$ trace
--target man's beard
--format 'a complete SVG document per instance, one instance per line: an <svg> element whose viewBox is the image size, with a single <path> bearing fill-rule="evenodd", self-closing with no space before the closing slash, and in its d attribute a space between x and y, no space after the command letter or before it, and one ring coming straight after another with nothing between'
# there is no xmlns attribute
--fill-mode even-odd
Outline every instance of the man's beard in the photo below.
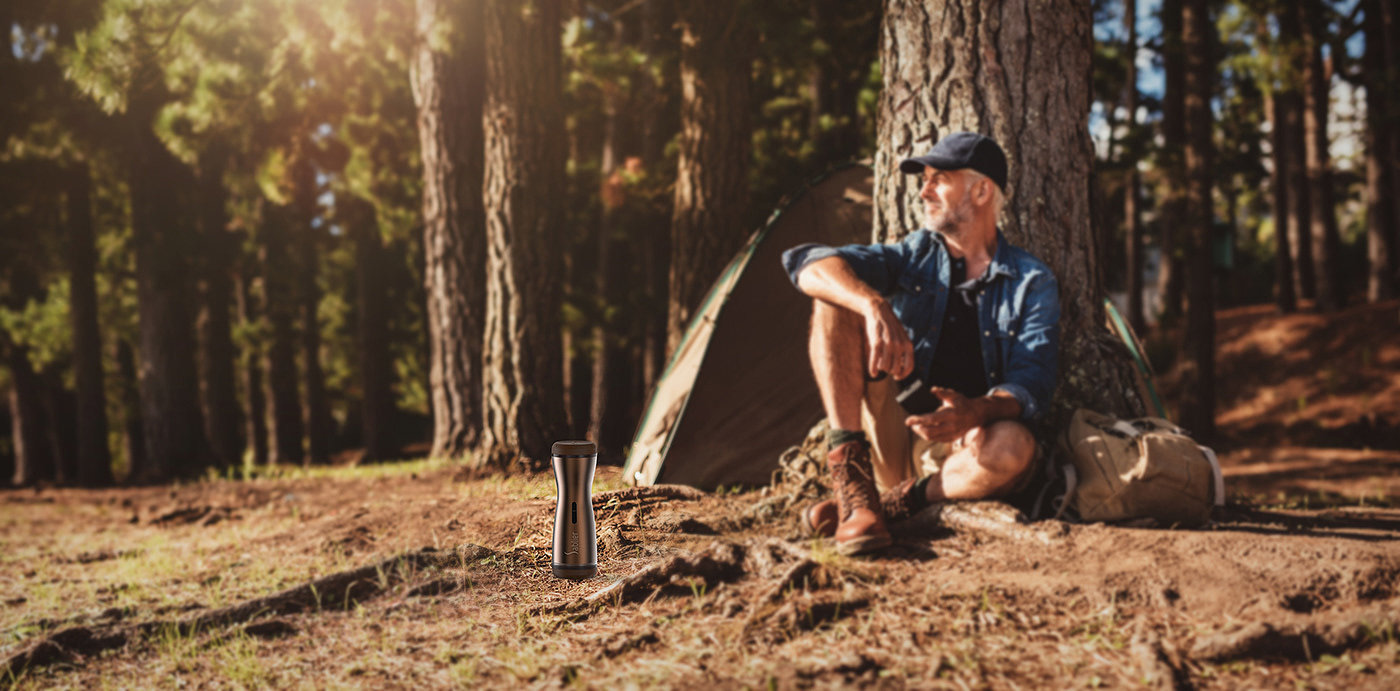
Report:
<svg viewBox="0 0 1400 691"><path fill-rule="evenodd" d="M930 225L933 230L942 234L957 237L961 234L961 230L972 221L973 208L970 196L970 190L965 190L964 195L953 209L945 209L931 214Z"/></svg>

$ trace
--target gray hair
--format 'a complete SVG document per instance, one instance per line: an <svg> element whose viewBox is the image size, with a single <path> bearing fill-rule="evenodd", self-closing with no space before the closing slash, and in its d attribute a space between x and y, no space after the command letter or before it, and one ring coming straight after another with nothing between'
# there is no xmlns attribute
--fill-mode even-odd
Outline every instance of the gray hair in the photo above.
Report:
<svg viewBox="0 0 1400 691"><path fill-rule="evenodd" d="M994 218L999 218L1004 206L1006 202L1006 197L1001 187L984 174L971 168L964 169L970 177L972 183L985 179L989 181L992 186L994 193L992 204L994 214Z"/></svg>

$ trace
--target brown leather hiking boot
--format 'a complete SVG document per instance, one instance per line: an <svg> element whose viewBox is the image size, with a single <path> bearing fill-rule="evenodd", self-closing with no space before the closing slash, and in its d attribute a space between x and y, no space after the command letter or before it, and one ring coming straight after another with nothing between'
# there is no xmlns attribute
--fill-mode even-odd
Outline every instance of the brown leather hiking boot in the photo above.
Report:
<svg viewBox="0 0 1400 691"><path fill-rule="evenodd" d="M848 555L865 553L890 545L891 539L883 518L873 476L869 444L853 440L830 451L827 460L839 511L839 521L834 532L838 553Z"/></svg>
<svg viewBox="0 0 1400 691"><path fill-rule="evenodd" d="M915 513L915 507L927 505L926 501L917 501L914 492L916 479L910 478L893 488L888 489L879 496L886 524L899 522L907 519ZM839 519L838 501L833 498L816 503L803 512L803 516L807 529L816 534L828 537L835 536Z"/></svg>

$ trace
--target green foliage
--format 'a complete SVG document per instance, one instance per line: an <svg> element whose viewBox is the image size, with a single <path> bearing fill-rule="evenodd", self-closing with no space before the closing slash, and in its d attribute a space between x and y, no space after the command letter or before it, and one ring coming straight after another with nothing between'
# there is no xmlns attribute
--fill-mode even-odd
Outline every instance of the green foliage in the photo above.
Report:
<svg viewBox="0 0 1400 691"><path fill-rule="evenodd" d="M67 361L71 356L71 330L68 307L69 283L67 277L58 277L53 280L42 298L28 301L19 309L0 307L0 329L6 332L12 341L27 348L30 361L36 370L42 370L54 364Z"/></svg>

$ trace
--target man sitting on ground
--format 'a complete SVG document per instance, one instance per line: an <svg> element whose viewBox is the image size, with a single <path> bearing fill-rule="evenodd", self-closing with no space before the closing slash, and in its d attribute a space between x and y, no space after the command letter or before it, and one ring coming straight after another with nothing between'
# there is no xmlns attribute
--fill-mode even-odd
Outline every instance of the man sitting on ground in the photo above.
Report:
<svg viewBox="0 0 1400 691"><path fill-rule="evenodd" d="M809 508L803 517L815 532L835 537L840 553L858 555L890 544L886 522L905 519L933 501L1003 497L1024 488L1036 473L1037 442L1030 428L1046 408L1056 380L1059 306L1057 282L1045 263L1007 241L995 225L1003 204L1007 175L1006 155L994 140L976 133L958 132L942 138L927 155L901 161L901 172L923 176L921 194L929 228L914 232L895 245L852 245L836 248L810 244L788 249L782 260L795 286L814 300L809 352L830 427L828 459L835 497Z"/></svg>

